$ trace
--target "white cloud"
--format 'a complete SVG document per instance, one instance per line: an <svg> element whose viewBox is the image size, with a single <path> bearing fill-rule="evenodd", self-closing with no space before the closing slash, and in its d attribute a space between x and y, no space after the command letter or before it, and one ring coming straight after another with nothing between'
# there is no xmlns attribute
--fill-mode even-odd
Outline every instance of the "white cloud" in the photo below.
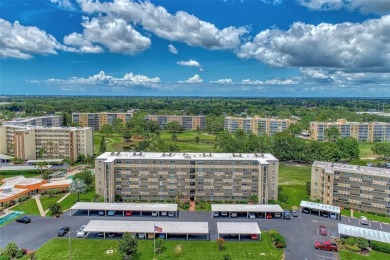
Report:
<svg viewBox="0 0 390 260"><path fill-rule="evenodd" d="M84 30L82 34L74 33L64 37L64 43L77 47L80 52L90 52L95 53L103 51L102 46L106 47L110 52L127 54L129 55L133 55L142 51L150 47L152 41L147 37L143 36L124 20L119 18L115 18L99 16L91 19L83 16L83 24Z"/></svg>
<svg viewBox="0 0 390 260"><path fill-rule="evenodd" d="M183 11L178 11L174 14L169 13L163 6L156 6L150 2L137 2L130 0L115 0L112 2L103 2L103 3L87 0L78 0L81 8L84 12L92 14L98 13L102 13L123 19L132 24L140 24L146 30L153 33L159 37L167 40L183 42L190 46L199 46L208 49L231 49L240 45L242 35L247 33L247 29L243 27L227 27L219 30L214 24L201 20L195 16Z"/></svg>
<svg viewBox="0 0 390 260"><path fill-rule="evenodd" d="M66 50L66 48L57 42L53 36L38 28L33 26L23 26L17 20L12 24L10 22L0 18L0 58L9 58L28 59L32 58L32 55L37 54L45 55L46 54L57 54L57 50Z"/></svg>
<svg viewBox="0 0 390 260"><path fill-rule="evenodd" d="M228 78L224 79L219 79L215 81L210 81L210 83L219 84L233 84L233 83L232 79Z"/></svg>
<svg viewBox="0 0 390 260"><path fill-rule="evenodd" d="M292 79L287 79L283 80L279 79L272 79L264 81L259 80L255 80L245 79L241 81L241 84L248 85L294 85L300 83L296 80Z"/></svg>
<svg viewBox="0 0 390 260"><path fill-rule="evenodd" d="M72 10L75 10L75 8L70 0L49 0L52 4L56 5L61 8Z"/></svg>
<svg viewBox="0 0 390 260"><path fill-rule="evenodd" d="M199 62L191 59L187 61L178 61L177 64L183 66L198 67L200 67L201 66Z"/></svg>
<svg viewBox="0 0 390 260"><path fill-rule="evenodd" d="M171 44L169 44L168 47L169 52L174 54L178 54L178 51L176 47Z"/></svg>
<svg viewBox="0 0 390 260"><path fill-rule="evenodd" d="M342 68L369 70L390 70L390 15L378 19L368 20L362 23L351 23L331 24L323 23L316 26L299 22L294 23L289 30L285 31L278 29L271 29L263 31L256 35L253 41L243 44L238 52L238 56L242 58L254 58L272 66L317 67Z"/></svg>
<svg viewBox="0 0 390 260"><path fill-rule="evenodd" d="M197 74L193 75L195 76L189 78L186 80L182 81L178 81L178 83L202 83L203 81L203 79Z"/></svg>
<svg viewBox="0 0 390 260"><path fill-rule="evenodd" d="M357 10L363 13L386 14L390 13L390 0L296 0L299 4L311 10L325 11L334 10L338 10L343 8L349 10Z"/></svg>

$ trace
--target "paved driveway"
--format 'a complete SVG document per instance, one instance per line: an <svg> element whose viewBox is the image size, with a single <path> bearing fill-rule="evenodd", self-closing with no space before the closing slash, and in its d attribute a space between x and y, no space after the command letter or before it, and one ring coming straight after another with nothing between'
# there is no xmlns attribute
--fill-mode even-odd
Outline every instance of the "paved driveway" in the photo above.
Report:
<svg viewBox="0 0 390 260"><path fill-rule="evenodd" d="M4 247L9 242L16 242L21 248L25 248L31 250L36 250L49 240L57 236L58 230L63 226L69 226L72 231L77 231L82 225L86 225L91 220L97 219L114 220L151 221L149 220L170 221L182 221L209 222L210 238L213 240L217 238L217 222L222 221L245 222L257 222L262 231L277 230L286 238L287 246L285 255L287 260L302 260L321 259L326 260L339 259L337 253L315 250L313 245L315 240L326 240L332 237L338 237L337 228L337 223L341 222L350 225L361 226L357 219L343 217L340 221L330 219L317 216L300 213L298 217L292 217L291 220L275 219L261 219L251 220L244 218L212 218L211 212L180 212L178 218L132 217L126 217L72 216L68 213L58 218L32 217L32 223L28 224L24 224L13 222L1 228L0 229L0 247ZM376 222L370 221L369 225L364 227L390 232L390 225ZM318 232L319 225L325 225L329 231L328 237L321 236ZM74 237L76 232L71 232L71 236Z"/></svg>

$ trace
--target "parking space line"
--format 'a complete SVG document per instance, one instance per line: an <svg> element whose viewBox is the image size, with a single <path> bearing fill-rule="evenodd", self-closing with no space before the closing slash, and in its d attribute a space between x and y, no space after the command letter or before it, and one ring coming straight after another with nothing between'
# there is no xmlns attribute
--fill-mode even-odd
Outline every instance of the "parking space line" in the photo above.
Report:
<svg viewBox="0 0 390 260"><path fill-rule="evenodd" d="M382 229L382 224L383 223L379 222L380 226L381 231Z"/></svg>
<svg viewBox="0 0 390 260"><path fill-rule="evenodd" d="M348 216L348 223L350 223L350 218Z"/></svg>
<svg viewBox="0 0 390 260"><path fill-rule="evenodd" d="M369 221L369 225L371 229L371 221Z"/></svg>

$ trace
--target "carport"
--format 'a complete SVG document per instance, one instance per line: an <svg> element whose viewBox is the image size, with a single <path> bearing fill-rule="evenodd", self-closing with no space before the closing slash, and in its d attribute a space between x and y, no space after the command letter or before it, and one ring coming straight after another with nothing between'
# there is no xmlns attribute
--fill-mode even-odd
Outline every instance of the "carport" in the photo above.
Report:
<svg viewBox="0 0 390 260"><path fill-rule="evenodd" d="M372 240L380 242L389 243L390 243L390 233L371 229L358 227L344 224L338 223L338 228L339 238L354 237L361 237L365 238L370 241Z"/></svg>
<svg viewBox="0 0 390 260"><path fill-rule="evenodd" d="M211 204L211 210L214 218L214 212L218 212L219 213L223 212L227 212L230 219L230 217L232 212L241 213L245 213L247 219L248 217L249 219L249 213L264 213L265 216L268 213L278 213L282 215L283 210L279 205L269 204L264 204L266 205L260 204Z"/></svg>
<svg viewBox="0 0 390 260"><path fill-rule="evenodd" d="M305 208L309 209L310 213L311 214L313 210L316 211L318 211L318 216L320 216L321 212L332 213L336 214L336 219L341 220L340 207L326 204L323 204L305 201L301 201L300 208L301 206L301 213L304 207Z"/></svg>
<svg viewBox="0 0 390 260"><path fill-rule="evenodd" d="M70 215L74 214L80 210L87 211L87 215L90 216L90 211L104 211L106 217L108 211L113 211L120 212L123 217L125 216L125 212L128 211L134 212L138 212L142 218L143 213L157 212L157 217L161 217L161 212L173 212L175 217L177 217L178 208L177 204L150 203L110 203L88 202L78 202L70 208Z"/></svg>
<svg viewBox="0 0 390 260"><path fill-rule="evenodd" d="M235 222L217 222L217 226L218 238L219 238L224 235L238 235L238 240L241 241L241 237L244 235L257 235L259 240L261 240L261 232L259 227L257 223L253 222L239 222L241 223Z"/></svg>
<svg viewBox="0 0 390 260"><path fill-rule="evenodd" d="M157 234L164 234L166 239L170 239L170 236L179 235L184 235L187 240L189 240L189 236L198 236L203 237L208 240L209 238L209 229L208 222L177 222L169 221L171 222L153 221L120 221L98 220L91 220L87 225L84 231L90 233L90 232L99 233L103 233L105 239L107 233L123 233L127 232L136 235L142 233L146 238L148 234L156 235Z"/></svg>

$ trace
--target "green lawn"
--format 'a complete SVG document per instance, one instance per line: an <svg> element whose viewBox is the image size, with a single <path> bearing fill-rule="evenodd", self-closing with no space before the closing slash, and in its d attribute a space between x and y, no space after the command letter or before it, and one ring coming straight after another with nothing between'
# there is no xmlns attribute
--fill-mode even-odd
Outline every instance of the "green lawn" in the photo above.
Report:
<svg viewBox="0 0 390 260"><path fill-rule="evenodd" d="M371 151L371 147L372 147L374 143L359 142L360 156L360 158L369 158L376 157L374 158L378 157Z"/></svg>
<svg viewBox="0 0 390 260"><path fill-rule="evenodd" d="M173 143L178 145L180 149L181 152L214 152L215 135L193 132L184 132L180 133L177 133L177 141ZM172 142L171 139L172 133L166 132L161 132L161 139L164 141L169 142L167 143ZM198 135L200 138L199 143L195 143L195 137Z"/></svg>
<svg viewBox="0 0 390 260"><path fill-rule="evenodd" d="M166 249L160 254L155 255L157 259L180 259L184 260L203 259L211 260L216 259L222 259L222 255L229 254L233 260L261 259L276 260L282 259L283 251L272 247L270 238L263 231L263 241L259 242L226 242L226 250L219 251L215 241L165 241L165 245ZM121 259L117 249L117 240L77 239L71 239L71 250L72 258L80 260L99 259L99 260L108 259ZM68 247L68 239L52 239L40 248L36 253L37 259L68 259L69 254ZM139 260L146 259L148 260L153 259L153 240L143 240L139 242L139 252L133 259ZM183 244L182 252L178 253L174 250L177 244ZM107 254L106 250L114 250L113 254Z"/></svg>
<svg viewBox="0 0 390 260"><path fill-rule="evenodd" d="M305 185L280 185L283 189L283 194L287 195L288 199L287 203L281 203L280 206L285 209L290 209L294 207L299 207L302 200L308 200L306 193L306 189Z"/></svg>
<svg viewBox="0 0 390 260"><path fill-rule="evenodd" d="M95 154L99 154L100 143L101 141L102 136L104 136L107 148L107 151L120 151L124 150L122 148L123 138L121 135L115 134L110 134L109 136L103 135L98 132L94 132L94 152Z"/></svg>
<svg viewBox="0 0 390 260"><path fill-rule="evenodd" d="M77 194L71 194L61 202L60 203L62 210L64 211L72 207L77 201ZM93 190L84 194L80 194L80 202L92 202L95 194L95 191Z"/></svg>
<svg viewBox="0 0 390 260"><path fill-rule="evenodd" d="M10 173L4 174L0 172L0 179L6 178L13 177L20 175L22 175L27 178L38 177L39 179L40 175L40 174L31 173L27 173L25 172L21 174L20 174L17 172L14 173L16 174L8 174Z"/></svg>
<svg viewBox="0 0 390 260"><path fill-rule="evenodd" d="M367 256L358 254L358 253L353 252L345 250L341 250L340 252L339 250L340 259L343 260L379 260L390 259L390 254L388 254L376 251L371 251L369 255Z"/></svg>
<svg viewBox="0 0 390 260"><path fill-rule="evenodd" d="M361 216L365 216L370 220L378 221L381 222L390 223L390 219L389 217L374 215L376 214L363 213L357 212L355 209L353 215L353 216L357 218L358 218ZM346 216L351 216L350 210L348 209L343 209L341 213Z"/></svg>
<svg viewBox="0 0 390 260"><path fill-rule="evenodd" d="M195 206L195 210L198 211L211 211L211 205L210 203L202 202L197 202Z"/></svg>
<svg viewBox="0 0 390 260"><path fill-rule="evenodd" d="M20 211L25 212L25 214L30 215L40 215L39 210L36 203L35 199L29 199L28 201L22 202L18 205L12 208L11 210Z"/></svg>
<svg viewBox="0 0 390 260"><path fill-rule="evenodd" d="M48 209L51 204L56 202L67 193L61 193L60 195L52 196L54 197L45 196L41 196L40 199L42 206L44 210L44 211Z"/></svg>

